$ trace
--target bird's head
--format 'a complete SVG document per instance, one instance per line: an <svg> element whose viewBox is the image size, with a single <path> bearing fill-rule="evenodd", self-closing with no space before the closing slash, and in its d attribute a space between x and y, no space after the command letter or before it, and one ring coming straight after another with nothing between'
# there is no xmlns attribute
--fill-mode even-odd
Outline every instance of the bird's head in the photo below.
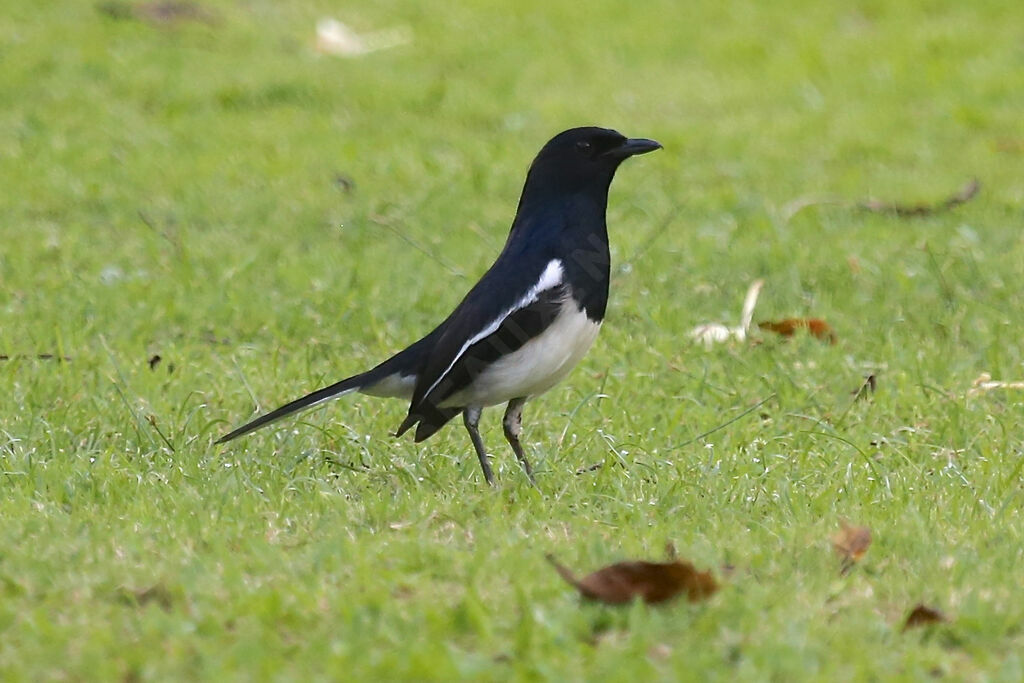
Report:
<svg viewBox="0 0 1024 683"><path fill-rule="evenodd" d="M629 157L650 152L662 148L661 144L653 140L641 138L627 138L614 130L596 127L580 127L567 130L557 135L544 145L531 166L528 183L532 180L538 185L564 192L592 189L606 192L618 166Z"/></svg>

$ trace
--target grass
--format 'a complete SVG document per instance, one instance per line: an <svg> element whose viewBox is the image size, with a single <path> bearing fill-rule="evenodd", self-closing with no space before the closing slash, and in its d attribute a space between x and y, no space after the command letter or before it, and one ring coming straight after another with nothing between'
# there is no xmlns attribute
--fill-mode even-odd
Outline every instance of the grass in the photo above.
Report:
<svg viewBox="0 0 1024 683"><path fill-rule="evenodd" d="M0 23L0 352L13 357L0 362L0 670L6 680L91 679L864 679L929 677L1019 680L1024 674L1024 591L1021 587L1024 420L1021 391L965 392L981 371L1006 380L1023 378L1024 175L1022 11L1012 2L639 3L459 3L441 8L401 0L360 4L211 2L216 22L160 26L108 17L87 2L14 3ZM488 490L463 430L451 427L423 446L388 437L405 412L402 403L352 397L222 449L212 440L251 415L382 359L444 316L499 250L531 155L557 130L593 122L662 141L666 150L624 165L611 191L614 287L608 321L595 348L569 380L527 407L525 436L541 489L531 490L502 442L497 410L484 415L500 487ZM724 583L707 604L611 608L582 603L543 559L548 552L581 573L624 558L659 558L666 541ZM756 319L822 316L839 334L834 347L807 337L704 348L689 344L688 330L706 320L735 323L747 284L766 279ZM361 31L407 25L413 43L353 60L316 55L312 49L315 20L332 12ZM790 201L813 196L936 202L976 175L981 195L958 209L911 221L824 204L787 216ZM875 542L859 565L843 576L827 540L844 518L871 527ZM900 633L902 618L919 601L944 610L950 624ZM876 373L879 389L869 401L851 400L866 373Z"/></svg>

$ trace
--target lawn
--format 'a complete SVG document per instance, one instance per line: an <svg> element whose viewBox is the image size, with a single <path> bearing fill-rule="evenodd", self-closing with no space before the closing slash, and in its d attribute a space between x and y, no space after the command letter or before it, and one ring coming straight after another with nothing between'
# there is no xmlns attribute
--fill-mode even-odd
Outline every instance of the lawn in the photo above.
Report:
<svg viewBox="0 0 1024 683"><path fill-rule="evenodd" d="M970 389L978 376L1024 381L1024 11L1018 2L605 2L331 3L210 0L199 14L168 20L120 4L16 1L0 11L0 671L4 680L453 680L735 680L1022 679L1024 643L1024 388ZM614 263L610 312L596 346L568 380L526 407L524 442L537 470L538 489L531 488L501 436L499 409L483 415L499 486L487 488L465 432L457 422L423 445L391 437L407 406L355 395L220 448L213 441L254 414L369 366L421 335L448 313L501 248L529 161L554 132L588 123L662 141L665 150L626 162L613 185L608 214ZM722 585L708 601L611 607L582 601L545 560L548 553L581 574L623 559L663 559L666 542ZM747 286L765 279L754 321L821 317L835 330L835 345L801 332L786 340L767 331L707 349L690 341L692 327L716 320L735 326ZM333 15L360 32L393 31L405 44L349 58L315 51L316 22ZM982 189L969 203L912 217L858 208L858 201L938 204L974 177ZM844 520L871 529L873 545L846 573L830 542ZM919 602L942 611L947 622L903 631L905 616ZM877 390L855 398L870 373Z"/></svg>

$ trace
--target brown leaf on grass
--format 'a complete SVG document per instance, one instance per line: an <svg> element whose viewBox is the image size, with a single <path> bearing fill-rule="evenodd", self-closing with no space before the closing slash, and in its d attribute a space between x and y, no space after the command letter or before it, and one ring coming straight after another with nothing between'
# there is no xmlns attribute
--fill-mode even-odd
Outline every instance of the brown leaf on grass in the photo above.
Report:
<svg viewBox="0 0 1024 683"><path fill-rule="evenodd" d="M792 337L798 329L805 329L814 336L833 344L837 343L837 336L829 324L820 318L789 318L778 321L765 321L757 323L760 329L774 332L785 337Z"/></svg>
<svg viewBox="0 0 1024 683"><path fill-rule="evenodd" d="M889 214L904 218L928 216L951 209L970 200L980 192L980 182L976 179L972 179L959 190L939 202L932 204L909 204L871 199L852 201L833 196L811 196L794 199L783 206L781 211L784 221L788 223L796 214L810 207L832 205L848 209L855 208L876 213Z"/></svg>
<svg viewBox="0 0 1024 683"><path fill-rule="evenodd" d="M869 200L858 203L859 208L872 212L893 214L900 217L917 217L928 216L951 209L968 201L977 195L980 189L980 183L976 178L971 180L958 191L937 203L931 204L905 204L875 200Z"/></svg>
<svg viewBox="0 0 1024 683"><path fill-rule="evenodd" d="M910 611L905 620L902 631L912 628L947 622L948 618L941 611L920 603Z"/></svg>
<svg viewBox="0 0 1024 683"><path fill-rule="evenodd" d="M841 529L831 537L833 548L842 561L842 568L841 573L845 574L856 563L864 556L871 544L872 540L871 530L867 527L848 524L846 520L840 520Z"/></svg>
<svg viewBox="0 0 1024 683"><path fill-rule="evenodd" d="M720 588L711 573L698 571L690 562L675 560L662 563L642 561L628 561L610 565L579 579L567 568L562 565L551 555L546 555L548 560L564 580L578 589L582 596L588 599L615 605L628 603L637 597L649 604L658 604L671 599L682 592L690 602L696 602L709 597Z"/></svg>

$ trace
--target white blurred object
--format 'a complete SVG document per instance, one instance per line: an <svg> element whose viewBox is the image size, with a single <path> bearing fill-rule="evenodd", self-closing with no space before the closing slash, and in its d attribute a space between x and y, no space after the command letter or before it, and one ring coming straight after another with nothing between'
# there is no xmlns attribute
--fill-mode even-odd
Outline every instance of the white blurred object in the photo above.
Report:
<svg viewBox="0 0 1024 683"><path fill-rule="evenodd" d="M725 342L733 338L740 342L745 341L748 337L754 309L761 290L764 284L764 280L758 279L751 284L746 294L742 308L740 325L736 327L729 327L721 323L705 323L697 326L690 331L690 337L696 342L702 342L706 348L710 348L716 343Z"/></svg>
<svg viewBox="0 0 1024 683"><path fill-rule="evenodd" d="M1006 381L992 380L990 373L983 372L973 381L972 386L967 393L968 396L975 396L996 389L1024 389L1024 381Z"/></svg>
<svg viewBox="0 0 1024 683"><path fill-rule="evenodd" d="M339 56L358 56L380 50L387 49L411 42L411 31L406 27L397 27L361 35L339 20L326 16L317 22L316 33L316 51Z"/></svg>

